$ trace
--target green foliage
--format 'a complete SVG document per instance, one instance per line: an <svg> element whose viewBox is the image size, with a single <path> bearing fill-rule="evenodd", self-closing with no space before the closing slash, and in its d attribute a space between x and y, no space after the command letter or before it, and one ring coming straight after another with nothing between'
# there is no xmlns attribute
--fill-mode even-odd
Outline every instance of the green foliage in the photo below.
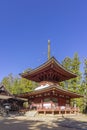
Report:
<svg viewBox="0 0 87 130"><path fill-rule="evenodd" d="M77 53L75 53L73 58L72 59L68 57L65 58L62 63L65 68L73 73L77 75L77 77L75 78L73 78L69 80L65 81L61 83L63 86L63 88L66 88L71 91L78 93L82 95L83 93L82 89L83 89L82 85L81 84L82 76L80 70L80 65L81 63L79 57ZM75 99L72 101L74 102L74 100L78 103L77 104L77 107L78 105L81 109L82 111L82 105L83 101L80 97L80 99Z"/></svg>
<svg viewBox="0 0 87 130"><path fill-rule="evenodd" d="M77 53L75 53L74 58L72 60L72 65L71 70L75 75L76 73L77 77L73 79L71 79L71 85L69 89L72 89L72 91L77 92L81 94L80 90L81 86L81 77L80 66L81 62L80 61Z"/></svg>
<svg viewBox="0 0 87 130"><path fill-rule="evenodd" d="M8 90L13 94L18 94L32 91L37 85L36 83L23 78L15 77L11 74L6 77L4 79L3 77L2 84L4 84L7 89Z"/></svg>
<svg viewBox="0 0 87 130"><path fill-rule="evenodd" d="M77 53L75 53L73 58L71 59L68 57L66 57L62 63L65 68L70 71L77 75L77 77L63 82L62 85L63 83L63 88L66 88L70 90L75 92L79 92L80 94L81 84L81 77L80 66L81 62L80 61Z"/></svg>
<svg viewBox="0 0 87 130"><path fill-rule="evenodd" d="M12 74L10 74L6 77L4 77L1 83L4 84L8 91L9 90L11 93L13 83L13 81L14 83Z"/></svg>
<svg viewBox="0 0 87 130"><path fill-rule="evenodd" d="M29 106L28 102L24 102L23 105L23 106L26 110Z"/></svg>
<svg viewBox="0 0 87 130"><path fill-rule="evenodd" d="M66 69L70 71L71 70L71 66L72 60L68 57L66 57L62 62L62 64ZM60 83L62 87L68 89L69 87L69 81L65 81Z"/></svg>
<svg viewBox="0 0 87 130"><path fill-rule="evenodd" d="M83 86L83 91L82 89L84 97L83 102L83 112L86 113L87 113L87 59L85 59L84 62L84 76L82 84Z"/></svg>
<svg viewBox="0 0 87 130"><path fill-rule="evenodd" d="M68 57L66 57L62 62L62 64L67 70L71 70L71 66L72 60Z"/></svg>

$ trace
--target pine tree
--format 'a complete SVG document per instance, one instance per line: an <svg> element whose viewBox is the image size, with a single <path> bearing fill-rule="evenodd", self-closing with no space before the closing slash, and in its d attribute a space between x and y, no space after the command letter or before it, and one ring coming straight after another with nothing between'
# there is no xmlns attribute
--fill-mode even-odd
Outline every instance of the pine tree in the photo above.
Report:
<svg viewBox="0 0 87 130"><path fill-rule="evenodd" d="M1 83L4 85L5 85L5 86L9 92L11 92L13 94L18 94L33 91L31 90L35 90L34 89L37 85L37 83L31 81L23 78L21 78L18 76L14 76L11 74L10 74L6 77L4 77Z"/></svg>
<svg viewBox="0 0 87 130"><path fill-rule="evenodd" d="M80 66L81 63L79 57L77 53L75 53L74 55L74 59L73 57L72 62L71 67L72 65L71 70L72 72L77 75L77 77L72 79L71 80L71 85L69 86L70 88L69 89L75 92L80 93L81 93L80 88L81 90L81 79L82 75L81 77Z"/></svg>
<svg viewBox="0 0 87 130"><path fill-rule="evenodd" d="M81 91L80 92L81 86L81 77L80 66L81 62L80 61L77 53L75 53L73 59L72 59L68 57L65 58L62 63L65 68L70 71L77 75L77 77L69 80L67 80L61 83L62 86L63 84L63 88L66 88L74 92L76 92L80 93Z"/></svg>
<svg viewBox="0 0 87 130"><path fill-rule="evenodd" d="M73 78L69 80L62 82L61 85L63 85L63 88L67 88L68 90L82 94L81 88L82 88L81 84L81 80L82 76L81 78L80 66L81 62L80 63L79 57L77 53L75 53L73 58L72 59L68 57L64 59L63 63L62 61L64 67L68 70L72 72L78 76L75 78ZM72 100L73 103L76 102L77 106L81 107L82 105L82 99L76 99Z"/></svg>
<svg viewBox="0 0 87 130"><path fill-rule="evenodd" d="M87 59L85 59L84 62L84 78L82 83L83 87L83 91L84 99L84 105L83 103L84 107L84 110L83 110L86 114L87 112Z"/></svg>
<svg viewBox="0 0 87 130"><path fill-rule="evenodd" d="M70 71L71 69L71 59L68 57L66 57L62 62L62 64L66 69ZM60 83L62 87L68 89L69 87L69 80L67 80L65 81Z"/></svg>

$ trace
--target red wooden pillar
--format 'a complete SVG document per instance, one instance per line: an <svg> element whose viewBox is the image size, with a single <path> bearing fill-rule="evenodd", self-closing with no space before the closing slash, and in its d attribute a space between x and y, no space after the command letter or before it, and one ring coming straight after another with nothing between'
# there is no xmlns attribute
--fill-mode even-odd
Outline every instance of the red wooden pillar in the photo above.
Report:
<svg viewBox="0 0 87 130"><path fill-rule="evenodd" d="M43 101L44 99L42 97L41 102L41 106L43 110Z"/></svg>

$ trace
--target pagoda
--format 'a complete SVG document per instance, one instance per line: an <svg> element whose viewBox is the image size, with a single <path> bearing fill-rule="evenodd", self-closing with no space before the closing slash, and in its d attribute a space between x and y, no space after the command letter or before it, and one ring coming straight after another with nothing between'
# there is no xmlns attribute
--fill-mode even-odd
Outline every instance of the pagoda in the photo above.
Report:
<svg viewBox="0 0 87 130"><path fill-rule="evenodd" d="M76 98L78 98L83 97L79 94L75 93L68 90L64 89L60 86L60 82L63 81L68 80L72 78L76 78L77 76L77 75L65 69L55 58L56 57L50 57L50 41L48 41L48 60L44 63L38 67L29 71L25 72L20 74L22 78L25 78L29 80L37 82L39 85L39 86L35 88L36 89L31 92L23 93L17 96L24 98L27 98L29 103L31 107L29 108L35 109L39 112L38 113L42 112L46 114L46 112L59 113L63 112L66 113L66 112L71 113L71 112L73 113L77 111L80 111L75 107L71 106L71 99Z"/></svg>

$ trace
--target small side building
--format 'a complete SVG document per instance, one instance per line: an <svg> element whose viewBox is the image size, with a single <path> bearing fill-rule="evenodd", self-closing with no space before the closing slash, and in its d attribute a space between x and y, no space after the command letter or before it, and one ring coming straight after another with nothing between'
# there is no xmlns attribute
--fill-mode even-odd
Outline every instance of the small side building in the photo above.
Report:
<svg viewBox="0 0 87 130"><path fill-rule="evenodd" d="M28 100L26 99L20 98L11 94L5 87L4 85L0 85L0 107L2 108L3 106L3 108L8 105L10 106L10 110L12 111L17 110L19 110L19 108L23 107L23 103Z"/></svg>

